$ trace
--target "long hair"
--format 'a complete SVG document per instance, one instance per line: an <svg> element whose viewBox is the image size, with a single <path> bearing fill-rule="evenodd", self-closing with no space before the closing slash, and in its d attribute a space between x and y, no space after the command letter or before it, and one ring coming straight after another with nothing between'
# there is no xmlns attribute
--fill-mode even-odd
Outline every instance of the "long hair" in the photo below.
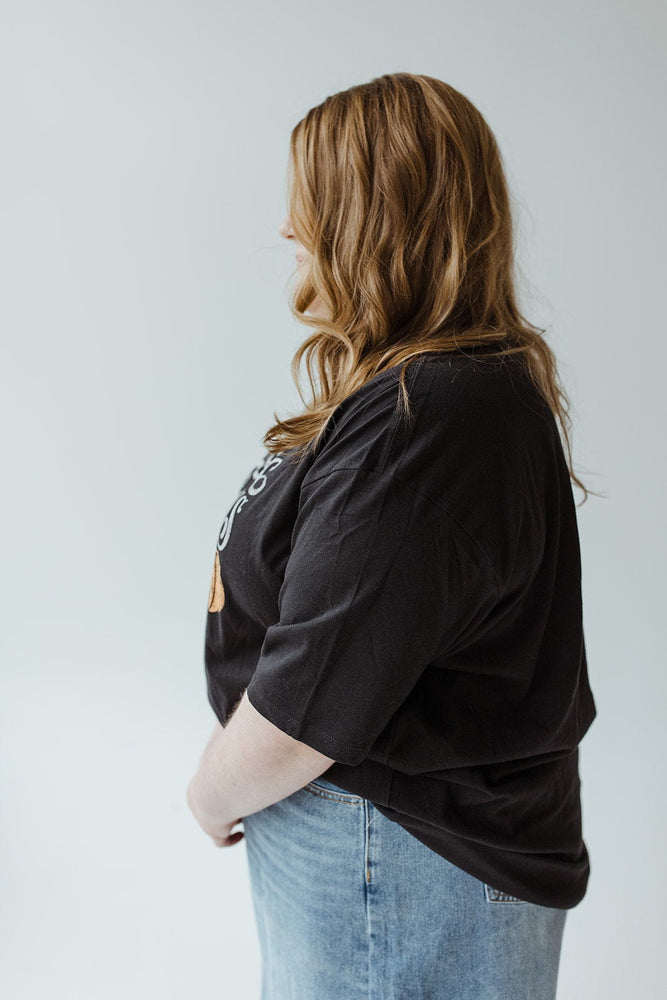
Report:
<svg viewBox="0 0 667 1000"><path fill-rule="evenodd" d="M291 371L305 408L300 414L276 422L265 434L262 442L271 453L286 451L297 460L309 450L316 451L331 415L345 398L382 370L401 364L399 388L404 412L410 412L404 372L425 351L458 352L483 345L491 357L517 355L559 421L571 479L584 491L584 503L590 491L574 473L569 435L569 401L558 374L555 355L543 337L545 330L528 322L519 311L515 289L513 231L510 196L496 139L483 116L465 96L440 79L407 73L386 74L328 97L299 120L290 137L288 172L288 210L293 233L308 252L289 305L294 318L314 329L293 356ZM298 370L304 354L313 400L307 404L299 387ZM327 317L306 314L318 296Z"/></svg>

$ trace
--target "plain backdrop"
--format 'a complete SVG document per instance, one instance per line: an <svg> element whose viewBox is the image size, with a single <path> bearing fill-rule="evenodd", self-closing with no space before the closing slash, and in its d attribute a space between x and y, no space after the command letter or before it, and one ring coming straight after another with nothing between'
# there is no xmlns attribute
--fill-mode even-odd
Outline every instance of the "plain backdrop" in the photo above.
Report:
<svg viewBox="0 0 667 1000"><path fill-rule="evenodd" d="M261 968L243 843L221 850L199 829L186 804L184 792L215 721L205 690L202 641L218 527L262 450L261 438L276 413L287 417L301 406L288 366L308 329L293 321L286 302L294 255L277 230L285 214L289 132L308 109L338 90L398 69L440 77L466 94L484 114L499 141L515 203L522 309L545 329L572 401L574 465L590 487L606 494L579 507L587 652L598 717L580 747L584 833L592 864L587 896L567 915L558 1000L638 997L655 1000L664 995L665 875L665 411L665 5L657 2L427 2L253 3L159 0L5 0L0 6L0 266L2 519L0 992L12 1000L188 1000L192 997L258 999Z"/></svg>

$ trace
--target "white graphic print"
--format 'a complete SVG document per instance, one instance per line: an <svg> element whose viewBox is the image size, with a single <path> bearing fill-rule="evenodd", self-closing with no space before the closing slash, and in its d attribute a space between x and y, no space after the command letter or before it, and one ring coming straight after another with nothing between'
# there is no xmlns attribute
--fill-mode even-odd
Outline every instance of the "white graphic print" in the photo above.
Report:
<svg viewBox="0 0 667 1000"><path fill-rule="evenodd" d="M234 518L248 501L249 497L255 495L263 490L267 483L268 473L282 463L283 459L279 456L267 452L262 462L252 470L250 483L246 490L242 490L225 518L220 531L214 562L213 572L209 591L208 612L220 613L225 605L226 596L221 574L220 553L225 547L229 539Z"/></svg>
<svg viewBox="0 0 667 1000"><path fill-rule="evenodd" d="M234 519L237 513L241 511L248 501L249 497L254 496L264 489L268 480L268 473L280 465L283 460L280 456L269 452L261 463L252 470L251 475L252 479L246 490L241 491L224 520L220 531L217 546L219 553L224 549L229 539Z"/></svg>

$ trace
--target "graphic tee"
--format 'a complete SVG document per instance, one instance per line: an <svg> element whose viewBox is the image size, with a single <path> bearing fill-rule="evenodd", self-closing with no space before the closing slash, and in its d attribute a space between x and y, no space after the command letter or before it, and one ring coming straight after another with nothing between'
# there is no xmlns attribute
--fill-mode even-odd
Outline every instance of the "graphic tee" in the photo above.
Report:
<svg viewBox="0 0 667 1000"><path fill-rule="evenodd" d="M245 690L253 707L281 730L335 761L323 775L347 791L368 798L378 810L449 861L491 886L527 901L558 908L573 908L585 895L591 867L582 832L578 747L597 713L588 678L582 616L580 549L573 492L555 418L516 357L491 357L487 347L462 352L429 352L410 364L405 375L412 414L406 419L399 407L399 364L377 375L350 396L331 414L320 449L298 461L293 450L264 454L251 471L225 517L217 540L207 613L204 657L209 702L224 727Z"/></svg>

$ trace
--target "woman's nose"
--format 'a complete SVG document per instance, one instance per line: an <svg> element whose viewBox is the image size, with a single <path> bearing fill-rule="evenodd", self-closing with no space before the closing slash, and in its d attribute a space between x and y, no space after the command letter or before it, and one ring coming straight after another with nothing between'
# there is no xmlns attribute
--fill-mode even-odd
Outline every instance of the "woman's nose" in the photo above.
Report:
<svg viewBox="0 0 667 1000"><path fill-rule="evenodd" d="M279 231L280 235L286 238L289 238L293 235L291 229L291 225L289 219L285 218L281 223L279 227Z"/></svg>

